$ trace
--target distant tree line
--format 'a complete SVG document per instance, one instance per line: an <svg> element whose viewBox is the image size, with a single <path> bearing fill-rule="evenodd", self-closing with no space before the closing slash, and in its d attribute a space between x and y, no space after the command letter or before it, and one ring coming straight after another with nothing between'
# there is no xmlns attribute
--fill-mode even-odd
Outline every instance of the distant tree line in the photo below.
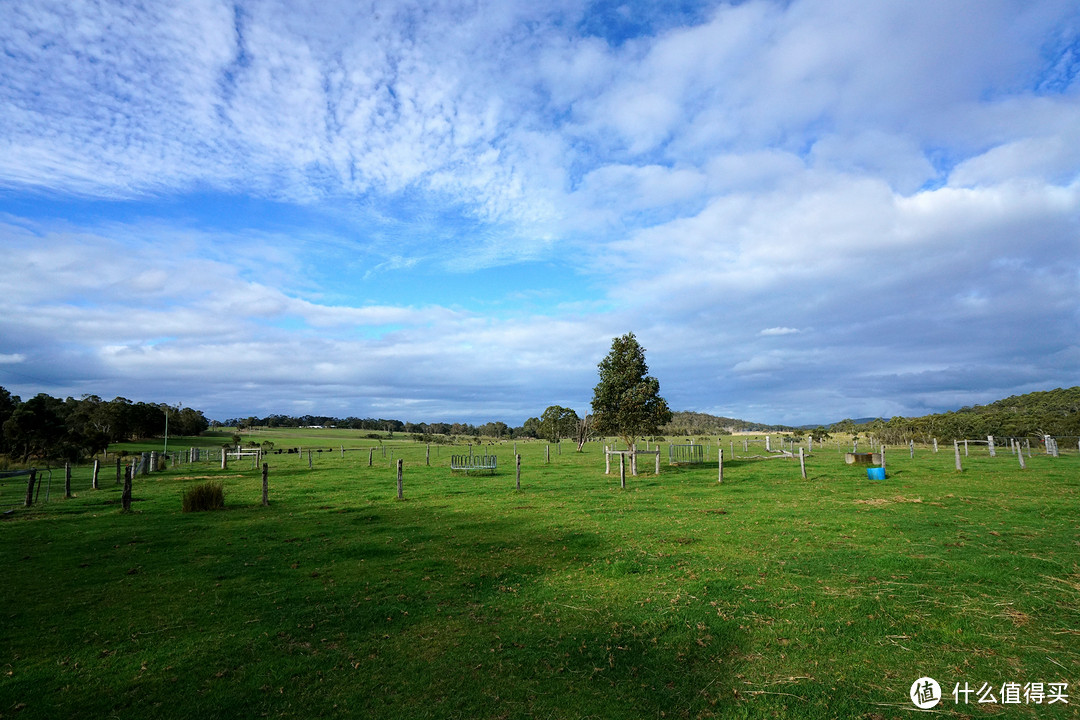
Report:
<svg viewBox="0 0 1080 720"><path fill-rule="evenodd" d="M222 424L243 430L257 427L276 428L328 427L398 433L426 436L441 435L449 436L505 438L526 437L539 437L537 429L527 421L524 426L514 428L499 420L478 425L458 422L422 422L418 423L401 421L397 419L348 417L344 418L309 414L298 416L272 414L264 417L253 416L225 419Z"/></svg>
<svg viewBox="0 0 1080 720"><path fill-rule="evenodd" d="M76 460L106 450L108 443L164 436L167 411L170 435L198 436L211 425L201 411L190 408L177 408L162 404L136 403L120 396L108 402L95 395L85 395L80 399L68 398L61 400L42 393L24 402L0 386L0 453L22 463L37 459Z"/></svg>
<svg viewBox="0 0 1080 720"><path fill-rule="evenodd" d="M226 419L220 424L244 430L258 427L273 428L331 427L359 430L378 431L431 437L436 436L482 437L498 439L545 439L556 442L562 439L576 438L583 430L579 427L583 421L573 409L555 405L549 407L538 417L530 417L521 426L513 427L502 421L493 421L480 424L453 422L407 422L396 419L347 417L343 418L308 414L297 416L274 414L263 417L252 416Z"/></svg>

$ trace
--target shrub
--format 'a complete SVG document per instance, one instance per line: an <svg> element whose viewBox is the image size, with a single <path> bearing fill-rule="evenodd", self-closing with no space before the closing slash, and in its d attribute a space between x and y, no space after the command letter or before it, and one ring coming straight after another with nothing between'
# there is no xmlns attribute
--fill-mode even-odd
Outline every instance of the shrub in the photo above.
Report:
<svg viewBox="0 0 1080 720"><path fill-rule="evenodd" d="M210 480L193 486L182 493L182 511L187 512L222 509L224 504L223 482Z"/></svg>

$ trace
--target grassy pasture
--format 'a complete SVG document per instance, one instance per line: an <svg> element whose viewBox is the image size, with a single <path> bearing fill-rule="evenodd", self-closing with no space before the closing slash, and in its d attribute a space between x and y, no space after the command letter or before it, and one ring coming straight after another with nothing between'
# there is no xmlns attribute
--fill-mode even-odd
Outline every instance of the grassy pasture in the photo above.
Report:
<svg viewBox="0 0 1080 720"><path fill-rule="evenodd" d="M574 718L707 717L910 718L909 686L921 675L938 679L946 697L934 712L957 717L1076 717L1080 656L1080 457L1032 457L1022 473L1012 454L974 448L956 474L951 449L890 452L888 481L873 482L829 447L810 456L804 481L795 460L727 460L724 486L716 483L716 465L667 467L653 477L651 458L639 460L642 474L620 491L616 469L607 477L599 444L578 455L568 445L545 466L543 443L522 443L522 491L515 492L512 442L494 446L503 468L493 477L450 475L450 447L432 446L428 468L422 446L395 439L368 464L368 451L318 453L309 471L306 456L270 455L270 507L260 506L260 474L247 463L185 465L135 480L133 513L120 513L120 489L104 469L101 491L76 481L76 498L63 500L54 475L52 501L0 520L0 717L183 717ZM1008 682L1068 682L1070 704L954 704L953 686ZM225 511L181 514L181 492L208 478L225 482ZM377 442L328 430L270 436L278 444L366 448ZM396 500L394 459L405 460L405 501ZM2 489L9 509L14 486Z"/></svg>

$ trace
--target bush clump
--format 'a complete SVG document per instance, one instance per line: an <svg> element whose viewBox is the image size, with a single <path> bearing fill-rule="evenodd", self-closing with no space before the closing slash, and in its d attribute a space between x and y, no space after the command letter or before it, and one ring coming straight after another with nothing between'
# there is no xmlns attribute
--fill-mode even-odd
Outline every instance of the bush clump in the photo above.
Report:
<svg viewBox="0 0 1080 720"><path fill-rule="evenodd" d="M211 480L195 485L183 492L182 497L182 512L188 512L220 509L224 507L224 501L223 482Z"/></svg>

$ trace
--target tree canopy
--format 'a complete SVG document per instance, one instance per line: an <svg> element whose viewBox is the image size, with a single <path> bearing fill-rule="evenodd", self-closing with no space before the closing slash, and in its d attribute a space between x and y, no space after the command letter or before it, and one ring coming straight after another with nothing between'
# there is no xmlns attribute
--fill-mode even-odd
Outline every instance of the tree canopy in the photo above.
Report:
<svg viewBox="0 0 1080 720"><path fill-rule="evenodd" d="M671 420L672 414L667 403L659 394L659 381L648 374L645 352L632 332L613 339L610 352L598 365L600 379L594 390L592 409L596 432L617 435L630 447L640 436L656 433L659 428Z"/></svg>

